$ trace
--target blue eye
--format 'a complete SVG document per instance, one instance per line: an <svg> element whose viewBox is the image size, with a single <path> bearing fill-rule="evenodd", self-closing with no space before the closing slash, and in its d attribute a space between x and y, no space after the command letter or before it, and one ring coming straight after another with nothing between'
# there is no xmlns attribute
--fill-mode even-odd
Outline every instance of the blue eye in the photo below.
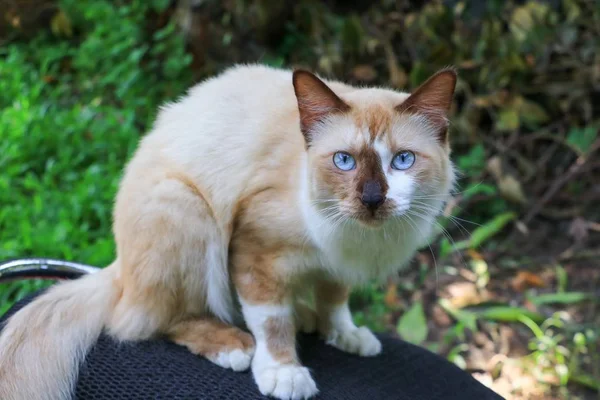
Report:
<svg viewBox="0 0 600 400"><path fill-rule="evenodd" d="M414 163L416 158L414 153L410 151L401 151L395 155L392 161L391 165L393 169L400 170L406 170L410 168Z"/></svg>
<svg viewBox="0 0 600 400"><path fill-rule="evenodd" d="M349 154L344 152L338 152L334 154L333 159L334 164L340 169L344 171L348 171L354 169L356 165L355 159Z"/></svg>

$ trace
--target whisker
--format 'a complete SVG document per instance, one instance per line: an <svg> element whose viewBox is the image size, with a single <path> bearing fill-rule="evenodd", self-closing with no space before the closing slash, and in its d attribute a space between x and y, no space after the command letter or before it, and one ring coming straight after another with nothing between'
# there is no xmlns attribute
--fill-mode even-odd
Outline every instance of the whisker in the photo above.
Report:
<svg viewBox="0 0 600 400"><path fill-rule="evenodd" d="M468 236L470 235L470 232L458 221L452 216L451 215L449 216L445 216L448 220L454 224L461 232ZM415 205L411 208L419 211L430 212L435 212L438 211L431 207L427 208L427 205L413 204Z"/></svg>
<svg viewBox="0 0 600 400"><path fill-rule="evenodd" d="M420 234L423 239L427 240L427 245L429 249L432 256L432 258L434 262L434 268L436 279L436 289L438 288L439 282L438 267L436 258L433 250L429 241L424 237L423 233L418 226L415 221L412 220L409 213L403 215L409 219L407 220L411 226L415 228Z"/></svg>
<svg viewBox="0 0 600 400"><path fill-rule="evenodd" d="M465 219L452 215L446 215L448 216L444 216L444 217L456 219L466 223L472 224L478 226L482 226L481 224ZM416 201L412 202L417 205L426 206L432 207L428 204L423 202ZM435 211L435 209L433 207L429 210L434 211Z"/></svg>
<svg viewBox="0 0 600 400"><path fill-rule="evenodd" d="M468 269L468 266L462 254L457 248L456 244L454 240L451 236L450 234L443 226L433 219L432 222L441 229L441 233L449 240L455 252L460 256L463 266ZM413 212L412 215L419 217L427 221L426 217L418 213ZM410 209L408 214L412 214L410 212L411 210Z"/></svg>
<svg viewBox="0 0 600 400"><path fill-rule="evenodd" d="M460 232L470 236L470 232L460 221L478 226L482 225L465 219L463 219L452 215L448 215L443 217L446 218L450 221L462 231ZM436 212L437 210L429 205L425 203L416 201L412 204L414 204L414 208L423 211L432 212Z"/></svg>
<svg viewBox="0 0 600 400"><path fill-rule="evenodd" d="M418 196L414 196L413 199L429 199L436 198L441 199L450 197L466 193L464 192L470 191L476 188L485 182L483 180L472 186L467 189L459 191L452 191L448 194L438 194L430 195Z"/></svg>

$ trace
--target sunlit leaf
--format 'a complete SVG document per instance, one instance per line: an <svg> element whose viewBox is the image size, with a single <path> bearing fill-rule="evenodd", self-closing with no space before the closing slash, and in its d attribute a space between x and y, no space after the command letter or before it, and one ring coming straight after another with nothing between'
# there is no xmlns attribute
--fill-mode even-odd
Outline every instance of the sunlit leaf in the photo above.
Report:
<svg viewBox="0 0 600 400"><path fill-rule="evenodd" d="M520 41L524 41L526 39L536 23L537 22L543 20L548 11L548 5L535 1L528 1L525 5L515 8L512 14L509 27L515 38Z"/></svg>
<svg viewBox="0 0 600 400"><path fill-rule="evenodd" d="M512 131L518 129L520 125L520 119L518 111L512 108L508 108L501 111L498 116L498 120L496 122L496 129L500 131Z"/></svg>
<svg viewBox="0 0 600 400"><path fill-rule="evenodd" d="M473 331L477 330L477 326L476 323L477 319L477 315L472 311L462 309L458 309L452 305L448 299L440 299L438 303L449 315L457 321L461 323L464 327Z"/></svg>
<svg viewBox="0 0 600 400"><path fill-rule="evenodd" d="M51 29L54 35L59 36L72 37L73 33L71 22L69 18L64 11L61 10L53 16L51 20Z"/></svg>
<svg viewBox="0 0 600 400"><path fill-rule="evenodd" d="M527 200L523 191L521 183L515 178L511 175L503 175L498 182L498 188L502 196L509 201L519 204L525 204Z"/></svg>
<svg viewBox="0 0 600 400"><path fill-rule="evenodd" d="M564 0L562 1L562 5L564 8L565 12L568 21L573 21L577 20L580 16L581 14L581 10L580 6L576 0Z"/></svg>
<svg viewBox="0 0 600 400"><path fill-rule="evenodd" d="M465 359L460 353L465 352L469 350L469 345L463 343L456 346L451 349L447 356L448 361L453 363L462 369L466 369L467 365Z"/></svg>
<svg viewBox="0 0 600 400"><path fill-rule="evenodd" d="M516 213L512 212L506 212L495 217L495 218L474 230L471 236L469 244L471 248L476 248L482 245L486 241L498 233L510 222L516 218Z"/></svg>
<svg viewBox="0 0 600 400"><path fill-rule="evenodd" d="M428 328L427 323L421 302L415 302L409 310L404 313L398 322L397 331L401 338L413 344L419 344L426 340L428 332Z"/></svg>
<svg viewBox="0 0 600 400"><path fill-rule="evenodd" d="M496 306L477 311L476 313L478 317L488 320L500 322L519 322L519 318L524 316L539 324L544 321L544 317L540 314L519 307L503 306Z"/></svg>
<svg viewBox="0 0 600 400"><path fill-rule="evenodd" d="M541 294L534 296L529 296L528 300L535 305L554 304L572 304L581 302L592 299L593 297L591 294L583 292L565 292L561 293L551 293Z"/></svg>
<svg viewBox="0 0 600 400"><path fill-rule="evenodd" d="M498 192L495 186L485 183L472 183L466 188L462 194L465 199L472 197L478 194L490 195L494 195Z"/></svg>

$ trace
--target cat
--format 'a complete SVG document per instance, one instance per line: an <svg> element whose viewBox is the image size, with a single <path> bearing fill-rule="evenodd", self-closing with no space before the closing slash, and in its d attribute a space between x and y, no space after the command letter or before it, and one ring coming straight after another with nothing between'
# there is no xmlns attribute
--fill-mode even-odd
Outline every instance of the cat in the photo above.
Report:
<svg viewBox="0 0 600 400"><path fill-rule="evenodd" d="M383 350L378 338L367 328L355 326L347 303L351 288L396 274L426 242L455 182L455 169L449 155L448 117L458 76L452 67L438 72L410 94L382 88L360 88L321 78L305 69L286 70L257 65L234 66L192 88L182 99L162 107L151 131L143 138L125 170L116 199L113 230L117 248L116 261L98 273L54 286L11 317L0 335L0 398L7 400L68 399L72 395L79 365L102 331L119 341L144 340L161 335L220 366L238 371L251 370L260 393L280 399L306 399L318 394L317 385L296 354L295 339L297 331L317 332L333 347L362 356L375 356Z"/></svg>

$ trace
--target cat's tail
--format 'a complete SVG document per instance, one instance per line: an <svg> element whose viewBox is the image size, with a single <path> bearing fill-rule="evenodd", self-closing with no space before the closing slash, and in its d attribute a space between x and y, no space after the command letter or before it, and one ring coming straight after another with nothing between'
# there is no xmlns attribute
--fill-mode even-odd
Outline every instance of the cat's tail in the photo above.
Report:
<svg viewBox="0 0 600 400"><path fill-rule="evenodd" d="M64 400L71 399L79 368L89 349L97 340L114 306L118 292L115 282L115 268L109 267L96 273L71 281L55 285L9 318L0 335L0 400Z"/></svg>

